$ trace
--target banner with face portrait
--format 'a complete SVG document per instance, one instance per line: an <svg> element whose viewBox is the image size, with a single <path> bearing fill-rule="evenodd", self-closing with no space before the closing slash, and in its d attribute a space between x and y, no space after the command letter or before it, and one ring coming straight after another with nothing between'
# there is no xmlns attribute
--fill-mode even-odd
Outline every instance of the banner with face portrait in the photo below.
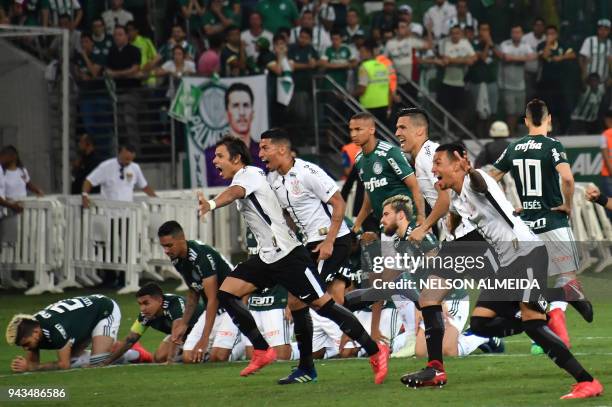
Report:
<svg viewBox="0 0 612 407"><path fill-rule="evenodd" d="M215 145L222 137L229 134L240 138L247 144L254 165L263 166L258 156L260 136L268 127L268 108L266 75L253 76L234 78L213 78L191 77L183 78L171 106L169 114L175 119L185 124L185 130L189 169L189 186L193 188L208 186L228 185L231 180L224 180L213 164Z"/></svg>

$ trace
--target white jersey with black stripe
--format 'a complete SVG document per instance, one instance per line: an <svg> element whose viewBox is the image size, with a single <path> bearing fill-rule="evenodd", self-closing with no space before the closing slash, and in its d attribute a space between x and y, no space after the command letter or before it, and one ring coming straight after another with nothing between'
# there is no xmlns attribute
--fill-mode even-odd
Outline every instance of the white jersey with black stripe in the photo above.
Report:
<svg viewBox="0 0 612 407"><path fill-rule="evenodd" d="M536 247L543 244L540 240L520 218L514 214L514 208L508 200L496 181L485 172L481 170L476 170L482 175L486 182L488 190L484 193L477 192L472 189L469 175L465 176L462 189L460 195L451 190L451 210L471 222L487 242L495 249L500 261L500 265L505 267L513 262L518 257L526 255Z"/></svg>
<svg viewBox="0 0 612 407"><path fill-rule="evenodd" d="M305 236L305 241L309 243L324 240L331 224L332 207L327 203L330 199L339 189L334 180L315 164L299 159L295 159L294 165L286 174L282 175L275 171L269 173L267 178L275 193L282 208L287 211L300 231ZM349 233L349 229L343 220L337 236L341 237Z"/></svg>
<svg viewBox="0 0 612 407"><path fill-rule="evenodd" d="M440 144L430 140L426 140L417 154L415 160L415 172L420 191L430 207L433 208L438 198L438 192L434 186L438 180L432 170L434 153ZM468 221L462 218L461 224L455 229L454 238L457 239L465 235L474 230L474 226ZM443 227L446 234L448 235L448 232L445 221Z"/></svg>
<svg viewBox="0 0 612 407"><path fill-rule="evenodd" d="M261 260L267 264L273 263L281 259L291 252L295 248L301 244L288 226L283 216L281 207L270 185L267 181L265 173L259 168L252 166L245 166L234 175L231 186L241 186L245 191L245 197L237 201L238 209L258 242L259 250L258 254Z"/></svg>

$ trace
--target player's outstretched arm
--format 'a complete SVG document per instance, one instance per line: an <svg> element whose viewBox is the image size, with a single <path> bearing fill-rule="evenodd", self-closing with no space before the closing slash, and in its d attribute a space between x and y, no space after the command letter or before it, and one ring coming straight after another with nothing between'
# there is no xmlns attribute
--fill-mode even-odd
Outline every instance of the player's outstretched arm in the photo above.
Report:
<svg viewBox="0 0 612 407"><path fill-rule="evenodd" d="M471 163L466 152L464 155L460 155L456 150L454 153L455 158L458 160L462 170L469 174L471 187L474 191L480 193L484 193L488 191L488 187L484 178L478 171L473 168Z"/></svg>
<svg viewBox="0 0 612 407"><path fill-rule="evenodd" d="M189 289L186 302L185 307L182 318L175 320L172 328L171 339L173 343L178 344L182 343L183 337L188 328L187 324L191 319L199 301L200 295L198 292L192 289Z"/></svg>
<svg viewBox="0 0 612 407"><path fill-rule="evenodd" d="M132 330L124 340L121 347L114 351L100 366L107 366L113 363L121 357L128 350L140 339L141 335L133 331Z"/></svg>
<svg viewBox="0 0 612 407"><path fill-rule="evenodd" d="M332 256L334 243L343 221L346 207L346 203L342 197L339 191L336 191L332 196L327 203L332 206L331 223L328 232L324 241L317 245L317 247L312 251L319 252L318 261L327 259Z"/></svg>
<svg viewBox="0 0 612 407"><path fill-rule="evenodd" d="M501 181L505 174L506 173L494 167L493 168L489 170L488 174L498 182Z"/></svg>
<svg viewBox="0 0 612 407"><path fill-rule="evenodd" d="M30 371L39 371L62 370L69 369L70 367L71 344L67 343L62 349L58 350L58 359L57 361L41 364L38 363L38 351L34 352L29 352L27 359L21 356L14 359L11 364L11 368L13 372L18 373Z"/></svg>
<svg viewBox="0 0 612 407"><path fill-rule="evenodd" d="M200 191L197 193L199 205L199 215L202 219L209 211L215 210L214 209L226 206L238 199L241 199L245 197L245 190L243 187L236 185L232 185L225 190L212 200L206 200L204 193Z"/></svg>
<svg viewBox="0 0 612 407"><path fill-rule="evenodd" d="M192 357L192 361L196 363L203 361L209 344L209 340L215 321L219 305L218 298L218 285L217 276L213 275L202 280L203 289L207 299L205 318L205 321L202 334L194 349Z"/></svg>
<svg viewBox="0 0 612 407"><path fill-rule="evenodd" d="M438 221L440 219L445 216L449 209L450 205L450 197L448 191L441 190L436 183L435 187L438 193L438 197L430 214L421 225L414 229L409 236L409 240L414 241L421 242L424 238L428 230L432 228Z"/></svg>

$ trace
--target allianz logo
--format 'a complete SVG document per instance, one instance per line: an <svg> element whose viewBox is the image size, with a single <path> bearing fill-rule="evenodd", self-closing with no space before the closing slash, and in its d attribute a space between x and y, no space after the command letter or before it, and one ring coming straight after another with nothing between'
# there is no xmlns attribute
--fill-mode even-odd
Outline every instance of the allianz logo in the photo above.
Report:
<svg viewBox="0 0 612 407"><path fill-rule="evenodd" d="M382 187L388 185L388 181L387 181L386 177L381 179L380 180L373 177L368 181L365 181L364 184L365 189L371 192L375 190L377 188Z"/></svg>
<svg viewBox="0 0 612 407"><path fill-rule="evenodd" d="M515 145L515 151L519 151L536 150L541 150L542 146L542 143L538 143L533 140L529 140L528 142L520 144Z"/></svg>

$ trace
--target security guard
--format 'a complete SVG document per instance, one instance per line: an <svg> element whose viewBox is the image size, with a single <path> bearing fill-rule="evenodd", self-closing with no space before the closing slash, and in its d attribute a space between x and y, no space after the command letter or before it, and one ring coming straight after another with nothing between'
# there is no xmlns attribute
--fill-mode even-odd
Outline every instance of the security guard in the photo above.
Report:
<svg viewBox="0 0 612 407"><path fill-rule="evenodd" d="M390 83L390 73L388 67L376 59L374 55L374 44L370 41L366 41L359 49L361 63L358 73L358 85L355 91L354 96L358 97L362 106L369 111L381 122L385 124L391 111L393 98Z"/></svg>

